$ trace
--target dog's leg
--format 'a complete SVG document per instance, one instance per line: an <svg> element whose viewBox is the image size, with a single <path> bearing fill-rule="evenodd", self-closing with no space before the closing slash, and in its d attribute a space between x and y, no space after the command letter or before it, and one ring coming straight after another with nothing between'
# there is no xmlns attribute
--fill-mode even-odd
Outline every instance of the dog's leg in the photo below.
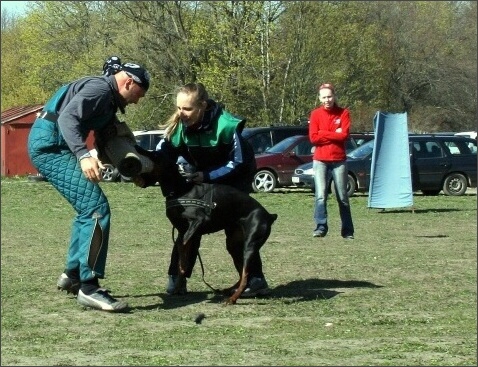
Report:
<svg viewBox="0 0 478 367"><path fill-rule="evenodd" d="M244 232L241 225L225 229L226 241L226 248L233 260L234 266L239 276L239 280L235 284L228 288L222 289L222 294L229 297L232 293L236 290L240 283L243 269L244 257Z"/></svg>
<svg viewBox="0 0 478 367"><path fill-rule="evenodd" d="M174 295L181 294L182 287L185 285L186 279L185 275L185 271L187 264L186 262L187 256L186 252L184 248L183 240L184 236L181 232L175 242L175 245L177 248L179 260L178 258L178 275L177 279L175 283L175 287L172 293Z"/></svg>
<svg viewBox="0 0 478 367"><path fill-rule="evenodd" d="M175 246L177 247L179 257L178 262L178 275L177 279L175 283L175 287L172 293L175 295L182 294L182 290L184 289L186 282L186 274L187 270L190 265L189 263L189 259L191 251L192 241L184 242L184 233L181 232L175 242Z"/></svg>
<svg viewBox="0 0 478 367"><path fill-rule="evenodd" d="M271 216L268 212L261 210L256 210L253 214L249 216L247 221L243 225L244 232L243 255L243 267L239 285L235 292L227 299L226 304L235 304L237 300L246 288L250 270L251 259L258 255L261 248L268 238L271 232L271 226L277 216L273 215Z"/></svg>
<svg viewBox="0 0 478 367"><path fill-rule="evenodd" d="M248 276L248 272L245 266L242 271L241 277L238 283L237 282L238 286L234 292L226 301L226 305L236 304L237 300L244 291L247 285Z"/></svg>
<svg viewBox="0 0 478 367"><path fill-rule="evenodd" d="M178 263L178 276L175 283L175 287L173 292L171 293L177 295L182 294L182 290L186 285L186 279L185 272L186 274L184 259L183 260L184 255L182 250L179 250L180 258L179 262ZM185 246L182 244L177 244L180 246Z"/></svg>
<svg viewBox="0 0 478 367"><path fill-rule="evenodd" d="M258 241L251 241L251 237L254 238L254 233L250 233L244 245L243 258L243 266L239 282L237 287L234 292L226 301L226 305L236 304L237 300L246 288L249 274L249 269L252 256L259 251L260 248L267 238L267 236L262 238Z"/></svg>
<svg viewBox="0 0 478 367"><path fill-rule="evenodd" d="M184 236L180 235L178 238L176 245L178 249L179 260L178 263L178 276L173 294L183 294L186 284L186 278L190 277L197 258L199 248L202 236L196 234L191 237L186 241L184 243Z"/></svg>

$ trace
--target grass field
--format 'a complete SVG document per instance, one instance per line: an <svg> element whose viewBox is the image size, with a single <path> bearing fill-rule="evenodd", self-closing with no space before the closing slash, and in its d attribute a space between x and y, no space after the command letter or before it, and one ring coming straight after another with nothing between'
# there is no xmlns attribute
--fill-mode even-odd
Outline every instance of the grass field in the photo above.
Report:
<svg viewBox="0 0 478 367"><path fill-rule="evenodd" d="M168 297L165 293L166 276L171 247L171 227L164 214L164 201L158 187L141 189L130 183L101 184L109 198L113 214L106 278L100 283L131 305L131 313L115 314L81 308L75 299L56 290L56 279L63 270L73 210L48 183L20 179L2 179L1 186L1 332L1 365L103 365L251 365L422 366L477 366L477 208L476 193L458 197L414 195L414 213L408 208L380 210L367 208L367 196L354 196L350 201L356 231L354 241L341 239L337 205L333 196L329 202L329 234L324 238L313 238L313 196L309 191L285 190L267 194L252 194L270 211L279 215L269 240L261 250L266 277L273 291L269 297L239 300L235 306L224 306L222 297L214 295L203 281L199 261L188 284L189 295ZM204 266L204 279L216 288L231 286L237 279L221 233L204 236L200 252ZM207 316L201 324L195 324L194 317L201 312Z"/></svg>

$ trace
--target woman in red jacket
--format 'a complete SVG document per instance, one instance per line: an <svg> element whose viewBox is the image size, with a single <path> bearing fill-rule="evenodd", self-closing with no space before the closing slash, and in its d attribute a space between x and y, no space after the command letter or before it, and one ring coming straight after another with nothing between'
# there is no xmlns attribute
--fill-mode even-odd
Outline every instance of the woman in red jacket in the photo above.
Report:
<svg viewBox="0 0 478 367"><path fill-rule="evenodd" d="M319 86L319 98L322 105L311 112L309 123L309 139L315 147L313 158L313 164L315 184L315 198L314 219L316 223L316 228L313 233L313 237L323 237L328 233L327 212L328 182L333 179L342 224L341 234L344 239L354 239L354 230L347 190L348 173L347 172L345 144L349 136L350 124L350 117L348 109L337 106L335 90L332 84L326 83Z"/></svg>

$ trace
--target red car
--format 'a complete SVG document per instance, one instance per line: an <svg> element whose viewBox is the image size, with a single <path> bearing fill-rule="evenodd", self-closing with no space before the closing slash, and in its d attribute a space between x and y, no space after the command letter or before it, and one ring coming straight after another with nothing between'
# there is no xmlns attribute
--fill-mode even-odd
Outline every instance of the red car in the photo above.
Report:
<svg viewBox="0 0 478 367"><path fill-rule="evenodd" d="M313 145L310 143L308 135L297 135L286 138L265 151L264 153L255 155L257 168L252 185L254 192L272 192L276 187L292 186L292 176L296 167L304 163L311 162L313 155Z"/></svg>

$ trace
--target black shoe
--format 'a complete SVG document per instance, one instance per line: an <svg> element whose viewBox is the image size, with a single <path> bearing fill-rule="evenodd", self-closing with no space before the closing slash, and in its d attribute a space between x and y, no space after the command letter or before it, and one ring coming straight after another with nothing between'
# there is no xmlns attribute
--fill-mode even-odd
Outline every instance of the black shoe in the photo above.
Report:
<svg viewBox="0 0 478 367"><path fill-rule="evenodd" d="M326 227L323 225L318 225L316 229L315 229L313 233L313 237L325 237L327 233L327 227Z"/></svg>
<svg viewBox="0 0 478 367"><path fill-rule="evenodd" d="M268 295L270 293L270 289L267 282L264 278L252 277L249 281L247 286L241 296L243 298Z"/></svg>
<svg viewBox="0 0 478 367"><path fill-rule="evenodd" d="M352 235L344 235L343 238L349 240L353 240L354 238L354 236Z"/></svg>
<svg viewBox="0 0 478 367"><path fill-rule="evenodd" d="M171 295L174 291L176 286L176 282L179 276L175 275L169 275L168 277L168 281L166 289L166 292ZM183 284L180 288L178 292L179 295L185 295L187 292L187 279L184 279L184 283Z"/></svg>
<svg viewBox="0 0 478 367"><path fill-rule="evenodd" d="M67 294L71 293L75 295L75 297L78 293L80 288L80 280L75 278L70 278L66 273L62 273L59 277L57 281L57 288L62 291L64 290L68 293Z"/></svg>

